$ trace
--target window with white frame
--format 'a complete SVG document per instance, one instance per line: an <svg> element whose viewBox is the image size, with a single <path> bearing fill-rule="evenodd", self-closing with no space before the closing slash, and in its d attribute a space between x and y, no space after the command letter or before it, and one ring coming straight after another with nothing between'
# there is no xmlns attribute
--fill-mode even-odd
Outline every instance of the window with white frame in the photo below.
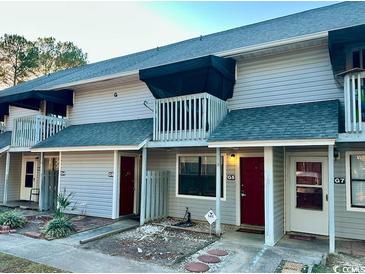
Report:
<svg viewBox="0 0 365 274"><path fill-rule="evenodd" d="M177 194L180 195L184 195L206 197L216 197L216 160L215 156L193 155L182 155L177 157L178 165L178 179L177 185L178 189ZM221 162L221 197L224 198L223 175L223 156Z"/></svg>
<svg viewBox="0 0 365 274"><path fill-rule="evenodd" d="M349 191L348 195L350 206L353 208L365 208L365 152L362 154L349 154L350 168L350 179L348 191Z"/></svg>

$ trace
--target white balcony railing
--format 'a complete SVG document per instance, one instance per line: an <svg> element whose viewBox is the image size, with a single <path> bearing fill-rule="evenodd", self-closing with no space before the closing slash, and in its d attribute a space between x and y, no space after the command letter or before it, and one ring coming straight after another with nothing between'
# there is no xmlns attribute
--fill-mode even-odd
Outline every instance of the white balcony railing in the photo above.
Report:
<svg viewBox="0 0 365 274"><path fill-rule="evenodd" d="M154 113L154 122L153 141L192 141L206 140L210 134L227 113L227 109L226 102L207 93L202 93L198 94L162 99L155 100Z"/></svg>
<svg viewBox="0 0 365 274"><path fill-rule="evenodd" d="M30 147L40 142L57 133L65 128L69 125L68 119L59 118L46 116L42 115L35 115L33 116L28 116L14 119L13 124L11 146L16 147Z"/></svg>
<svg viewBox="0 0 365 274"><path fill-rule="evenodd" d="M345 115L345 131L348 132L358 133L362 132L364 126L363 124L365 121L365 93L364 89L365 83L365 71L361 72L353 72L345 75L344 82L344 93Z"/></svg>

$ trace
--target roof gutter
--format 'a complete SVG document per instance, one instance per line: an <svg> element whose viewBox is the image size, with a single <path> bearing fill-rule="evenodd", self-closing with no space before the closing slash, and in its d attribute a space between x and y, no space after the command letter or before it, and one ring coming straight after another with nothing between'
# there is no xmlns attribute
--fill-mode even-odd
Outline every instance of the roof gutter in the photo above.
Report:
<svg viewBox="0 0 365 274"><path fill-rule="evenodd" d="M67 152L88 151L110 151L119 150L124 151L139 150L144 146L147 144L150 139L149 137L139 144L131 145L112 145L108 146L104 145L98 146L97 145L93 146L78 146L70 147L72 146L66 147L68 146L62 147L53 147L35 148L31 148L30 151L33 152Z"/></svg>
<svg viewBox="0 0 365 274"><path fill-rule="evenodd" d="M243 47L231 50L218 52L211 54L221 57L233 57L242 54L280 46L288 44L292 44L300 42L324 38L328 37L328 30L323 32L313 34L294 37L292 38L284 39L252 46ZM68 84L57 85L51 88L54 89L58 89L71 87L73 86L87 84L102 81L111 80L116 78L132 76L139 74L139 70L133 70L125 72L112 74L105 76L97 77L89 79L72 82ZM173 62L161 64L158 66L166 65L190 59L182 59ZM205 56L197 56L191 59L194 59ZM146 69L154 67L154 66L143 68Z"/></svg>
<svg viewBox="0 0 365 274"><path fill-rule="evenodd" d="M297 140L274 140L252 141L224 141L212 142L208 142L208 148L227 148L238 147L236 148L245 147L257 147L274 146L272 147L279 146L315 146L334 145L336 140L337 139L301 139Z"/></svg>
<svg viewBox="0 0 365 274"><path fill-rule="evenodd" d="M9 150L10 146L7 146L1 149L0 150L0 155L8 150Z"/></svg>
<svg viewBox="0 0 365 274"><path fill-rule="evenodd" d="M124 151L139 150L141 146L137 145L128 145L124 146L88 146L68 147L63 147L43 148L31 148L30 151L33 152L69 152L96 151L110 151L119 150Z"/></svg>

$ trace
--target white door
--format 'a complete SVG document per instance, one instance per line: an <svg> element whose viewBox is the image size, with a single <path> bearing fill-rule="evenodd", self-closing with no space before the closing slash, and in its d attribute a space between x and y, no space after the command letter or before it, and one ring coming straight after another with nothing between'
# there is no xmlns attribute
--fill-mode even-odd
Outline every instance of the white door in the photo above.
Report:
<svg viewBox="0 0 365 274"><path fill-rule="evenodd" d="M292 231L323 235L328 235L328 213L327 188L328 184L327 161L326 157L291 157L290 174L290 197L289 201L290 205L290 230Z"/></svg>
<svg viewBox="0 0 365 274"><path fill-rule="evenodd" d="M23 160L22 177L21 194L20 196L21 200L25 200L29 201L30 199L33 201L38 201L38 196L33 195L35 196L30 197L31 191L33 189L37 189L38 187L36 184L36 171L37 169L36 164L36 160L32 159L25 159Z"/></svg>

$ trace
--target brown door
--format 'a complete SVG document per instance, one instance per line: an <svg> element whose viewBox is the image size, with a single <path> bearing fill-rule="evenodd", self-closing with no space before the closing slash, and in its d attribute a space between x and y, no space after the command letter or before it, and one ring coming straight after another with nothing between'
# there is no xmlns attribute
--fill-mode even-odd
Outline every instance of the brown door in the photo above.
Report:
<svg viewBox="0 0 365 274"><path fill-rule="evenodd" d="M263 226L264 224L264 157L246 157L244 158L240 158L241 202L241 223L245 224Z"/></svg>
<svg viewBox="0 0 365 274"><path fill-rule="evenodd" d="M135 157L125 157L121 157L120 176L120 211L119 215L126 215L133 214L134 200L134 188L135 166Z"/></svg>

